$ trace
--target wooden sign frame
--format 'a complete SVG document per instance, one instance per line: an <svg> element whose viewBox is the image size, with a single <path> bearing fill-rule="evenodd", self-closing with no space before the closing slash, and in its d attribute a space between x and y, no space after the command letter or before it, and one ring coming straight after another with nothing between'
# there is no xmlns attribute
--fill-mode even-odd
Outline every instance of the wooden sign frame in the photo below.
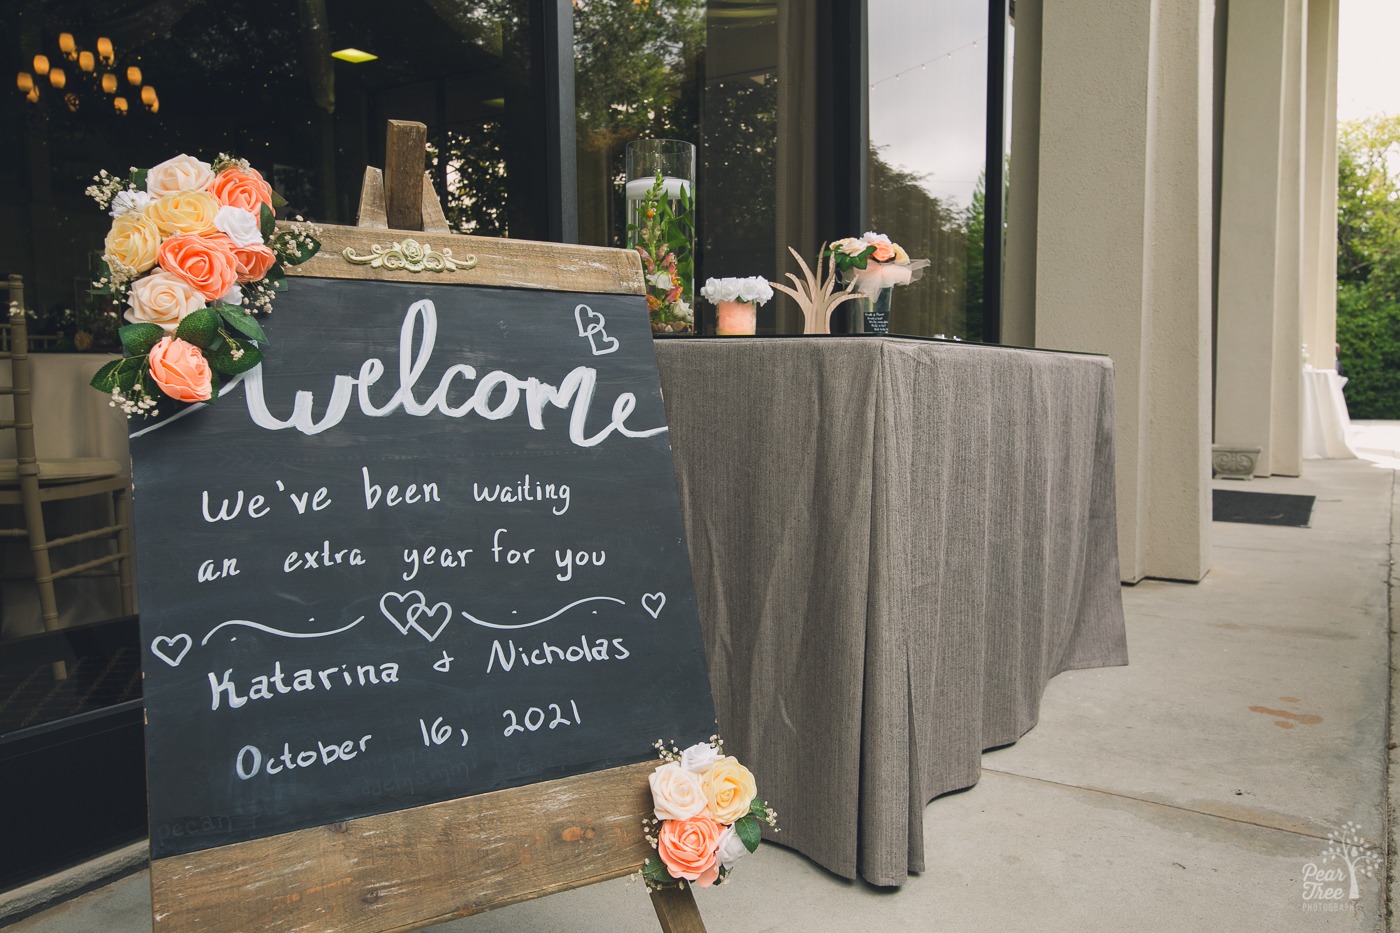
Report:
<svg viewBox="0 0 1400 933"><path fill-rule="evenodd" d="M647 778L656 763L643 763L425 805L154 860L150 870L154 931L220 933L323 931L339 933L400 933L637 872L651 853L641 823L653 814ZM320 254L288 274L321 278L459 284L642 296L645 292L639 257L624 250L448 234L441 207L423 170L425 127L391 120L385 172L367 168L358 227L324 227ZM664 933L704 933L705 929L689 887L651 893L652 902ZM390 229L387 216L414 227Z"/></svg>

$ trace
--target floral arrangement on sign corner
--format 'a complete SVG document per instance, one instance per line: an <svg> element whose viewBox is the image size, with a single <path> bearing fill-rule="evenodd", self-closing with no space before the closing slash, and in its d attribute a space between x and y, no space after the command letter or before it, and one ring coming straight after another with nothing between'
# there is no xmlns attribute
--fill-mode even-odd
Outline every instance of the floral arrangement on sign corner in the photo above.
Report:
<svg viewBox="0 0 1400 933"><path fill-rule="evenodd" d="M692 242L694 234L694 206L690 190L682 186L678 192L667 192L666 178L658 171L653 185L642 198L636 223L627 225L629 242L639 254L645 267L646 299L653 333L690 333L694 331Z"/></svg>
<svg viewBox="0 0 1400 933"><path fill-rule="evenodd" d="M918 279L929 260L911 260L906 251L887 236L873 232L866 232L862 238L850 237L835 241L823 250L822 258L830 258L839 271L842 282L869 298L875 299L884 288L906 285Z"/></svg>
<svg viewBox="0 0 1400 933"><path fill-rule="evenodd" d="M152 415L163 396L185 403L214 401L219 392L219 375L235 376L259 365L268 338L253 315L270 311L275 294L286 287L285 268L308 261L320 248L315 225L300 222L276 229L276 211L286 203L248 162L222 153L211 165L183 153L148 169L133 168L125 179L102 171L86 191L114 219L104 243L100 277L92 290L127 306L119 333L125 356L102 367L90 382L128 415Z"/></svg>
<svg viewBox="0 0 1400 933"><path fill-rule="evenodd" d="M722 739L714 737L681 750L660 740L654 744L663 762L649 777L656 819L643 821L648 842L657 850L644 865L641 873L648 887L655 890L694 883L704 888L725 881L739 858L756 851L761 839L760 823L777 830L777 815L758 794L753 774L735 758L724 755Z"/></svg>

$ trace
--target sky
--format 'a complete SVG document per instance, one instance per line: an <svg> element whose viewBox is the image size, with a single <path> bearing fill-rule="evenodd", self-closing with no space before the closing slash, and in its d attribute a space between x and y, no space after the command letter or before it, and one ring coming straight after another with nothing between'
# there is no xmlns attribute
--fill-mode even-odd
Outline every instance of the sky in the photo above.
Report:
<svg viewBox="0 0 1400 933"><path fill-rule="evenodd" d="M1400 66L1397 62L1396 48L1400 43L1400 0L1340 0L1339 16L1338 79L1338 121L1354 120L1377 114L1400 115Z"/></svg>

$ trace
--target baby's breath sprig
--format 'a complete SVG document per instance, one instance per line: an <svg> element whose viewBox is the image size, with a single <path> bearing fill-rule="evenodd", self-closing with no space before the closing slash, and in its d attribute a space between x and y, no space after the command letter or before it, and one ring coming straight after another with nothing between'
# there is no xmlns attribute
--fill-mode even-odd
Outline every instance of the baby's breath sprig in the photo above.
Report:
<svg viewBox="0 0 1400 933"><path fill-rule="evenodd" d="M156 398L145 392L142 386L138 384L127 394L119 388L112 388L109 407L119 408L130 420L133 416L148 417L153 416L159 403Z"/></svg>
<svg viewBox="0 0 1400 933"><path fill-rule="evenodd" d="M215 175L230 167L235 167L245 172L250 169L250 164L249 160L235 157L227 153L220 153L212 163L211 168Z"/></svg>
<svg viewBox="0 0 1400 933"><path fill-rule="evenodd" d="M104 169L92 178L94 183L85 190L85 195L93 198L103 210L107 210L116 196L131 187L128 179L112 175Z"/></svg>

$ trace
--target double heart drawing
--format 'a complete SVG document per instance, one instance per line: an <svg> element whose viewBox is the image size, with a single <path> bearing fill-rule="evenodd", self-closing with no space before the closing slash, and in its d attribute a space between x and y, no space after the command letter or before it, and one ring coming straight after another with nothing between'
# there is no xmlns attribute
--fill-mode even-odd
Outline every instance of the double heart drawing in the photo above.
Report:
<svg viewBox="0 0 1400 933"><path fill-rule="evenodd" d="M381 612L402 634L407 635L410 630L417 632L430 642L434 641L452 618L452 608L447 602L440 602L429 606L423 593L417 589L407 593L387 592L380 598L379 605Z"/></svg>
<svg viewBox="0 0 1400 933"><path fill-rule="evenodd" d="M620 341L608 335L605 329L605 317L584 304L578 304L575 310L575 317L578 328L578 335L589 340L593 356L605 355L618 349Z"/></svg>

